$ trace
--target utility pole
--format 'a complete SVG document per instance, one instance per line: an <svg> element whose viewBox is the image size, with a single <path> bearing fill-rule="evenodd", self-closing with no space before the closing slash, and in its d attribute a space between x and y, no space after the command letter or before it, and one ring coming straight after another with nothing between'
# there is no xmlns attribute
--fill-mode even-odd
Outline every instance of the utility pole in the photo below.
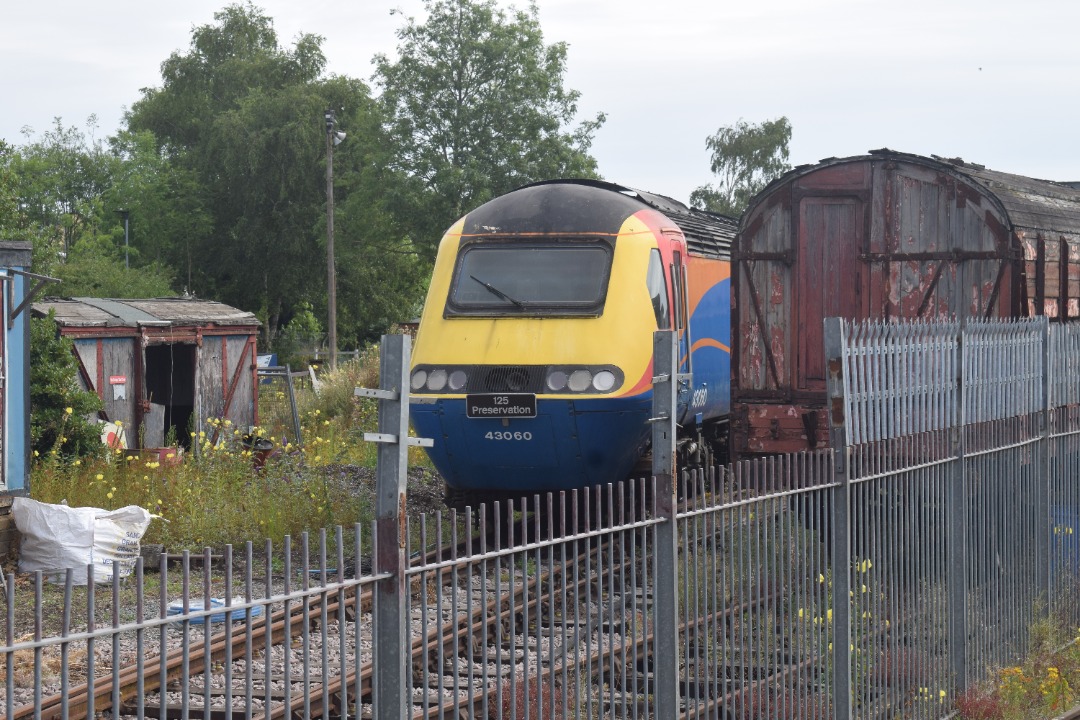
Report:
<svg viewBox="0 0 1080 720"><path fill-rule="evenodd" d="M327 262L328 284L328 335L330 370L336 370L337 364L336 292L336 277L334 255L334 209L333 186L333 147L344 138L344 133L335 133L335 114L332 108L325 110L327 163L326 170L327 220Z"/></svg>

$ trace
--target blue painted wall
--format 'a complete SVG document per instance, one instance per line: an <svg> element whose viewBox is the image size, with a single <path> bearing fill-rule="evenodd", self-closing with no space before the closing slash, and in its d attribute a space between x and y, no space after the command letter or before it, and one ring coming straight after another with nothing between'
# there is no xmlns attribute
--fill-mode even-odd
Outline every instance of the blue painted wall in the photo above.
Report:
<svg viewBox="0 0 1080 720"><path fill-rule="evenodd" d="M9 295L5 287L1 304L3 312L0 327L4 333L3 374L5 389L3 413L3 437L2 458L6 488L0 486L0 493L13 494L27 494L30 465L30 344L29 305L22 310L9 329L7 320L33 287L34 281L11 270L31 271L31 247L29 242L0 242L0 274L7 277L6 283L12 283L14 292Z"/></svg>

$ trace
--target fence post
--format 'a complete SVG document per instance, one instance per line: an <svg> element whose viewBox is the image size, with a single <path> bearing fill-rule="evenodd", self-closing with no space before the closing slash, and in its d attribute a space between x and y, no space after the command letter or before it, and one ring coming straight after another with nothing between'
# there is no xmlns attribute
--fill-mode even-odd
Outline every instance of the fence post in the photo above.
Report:
<svg viewBox="0 0 1080 720"><path fill-rule="evenodd" d="M654 335L653 353L654 361L652 416L652 471L656 485L655 507L657 518L665 521L656 526L655 577L655 634L656 642L654 655L655 713L656 717L678 717L679 708L678 573L678 547L675 516L675 459L677 392L677 353L676 334L671 331L657 331Z"/></svg>
<svg viewBox="0 0 1080 720"><path fill-rule="evenodd" d="M285 369L286 382L292 417L294 433L297 447L303 447L303 439L301 426L296 398L295 387L290 365L286 364Z"/></svg>
<svg viewBox="0 0 1080 720"><path fill-rule="evenodd" d="M945 530L948 568L948 639L950 670L953 680L953 689L957 697L967 689L967 660L968 616L967 612L968 530L968 512L966 492L966 445L965 428L966 424L965 371L968 353L965 342L966 322L961 320L956 340L955 381L956 423L949 429L954 464L946 489L946 512L948 519Z"/></svg>
<svg viewBox="0 0 1080 720"><path fill-rule="evenodd" d="M1038 483L1037 506L1038 515L1034 529L1037 534L1035 540L1036 570L1039 574L1037 578L1037 587L1046 599L1045 609L1049 613L1052 609L1049 604L1053 601L1050 550L1053 524L1051 514L1051 460L1052 438L1051 415L1054 401L1052 390L1051 325L1047 316L1041 317L1042 358L1042 399L1043 406L1041 415L1042 457L1043 472Z"/></svg>
<svg viewBox="0 0 1080 720"><path fill-rule="evenodd" d="M827 371L827 392L834 479L838 484L833 488L831 497L832 593L833 624L832 629L833 707L835 720L849 720L852 715L853 704L850 661L852 638L850 616L851 567L850 528L850 496L851 472L846 430L845 363L844 352L846 339L842 319L831 317L824 320L824 342Z"/></svg>
<svg viewBox="0 0 1080 720"><path fill-rule="evenodd" d="M373 634L374 638L374 718L381 720L400 719L406 711L408 639L406 621L406 587L405 526L403 520L406 498L408 435L408 372L410 352L410 337L402 335L383 335L380 348L380 391L356 388L355 395L379 398L378 433L365 433L365 439L378 442L376 491L375 573L383 577L375 587Z"/></svg>

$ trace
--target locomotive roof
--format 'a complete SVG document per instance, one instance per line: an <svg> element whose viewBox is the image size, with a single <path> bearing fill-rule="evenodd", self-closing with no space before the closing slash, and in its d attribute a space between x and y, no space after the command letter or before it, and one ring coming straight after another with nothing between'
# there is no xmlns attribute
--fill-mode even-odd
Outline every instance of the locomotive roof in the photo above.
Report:
<svg viewBox="0 0 1080 720"><path fill-rule="evenodd" d="M848 163L882 161L892 160L920 165L959 176L982 188L1002 206L1014 230L1018 229L1069 234L1080 234L1080 188L1077 183L1057 182L1032 178L988 169L981 165L965 161L959 158L927 157L885 149L870 150L868 155L825 159L817 164L800 166L773 181L755 197L743 219L748 217L752 208L773 191L797 178L826 167Z"/></svg>
<svg viewBox="0 0 1080 720"><path fill-rule="evenodd" d="M729 258L733 241L738 228L738 220L721 214L690 208L673 198L604 181L588 179L558 179L529 184L520 189L552 185L579 185L610 191L636 200L662 213L676 224L683 233L689 250L695 254L713 257Z"/></svg>

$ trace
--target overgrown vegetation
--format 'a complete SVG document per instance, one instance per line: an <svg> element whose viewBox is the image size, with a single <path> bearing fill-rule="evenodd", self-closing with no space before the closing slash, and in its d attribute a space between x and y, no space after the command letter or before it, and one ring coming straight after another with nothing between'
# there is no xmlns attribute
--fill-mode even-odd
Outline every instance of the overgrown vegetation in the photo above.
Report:
<svg viewBox="0 0 1080 720"><path fill-rule="evenodd" d="M89 420L102 406L100 399L94 394L80 389L77 378L78 368L70 340L60 335L52 312L46 317L31 318L30 409L31 448L34 456L44 459L92 454L101 450L100 428Z"/></svg>
<svg viewBox="0 0 1080 720"><path fill-rule="evenodd" d="M959 698L956 704L959 717L965 720L1043 720L1060 716L1080 703L1080 630L1063 617L1048 616L1044 611L1037 611L1035 615L1041 617L1030 627L1030 649L1022 663L997 670L990 680L971 688Z"/></svg>
<svg viewBox="0 0 1080 720"><path fill-rule="evenodd" d="M297 393L302 423L302 443L297 443L287 428L292 416L278 386L261 386L260 404L269 409L254 436L273 440L273 451L259 453L243 432L226 421L210 420L213 430L192 439L193 450L184 454L111 450L86 457L52 449L40 455L32 468L31 497L45 502L112 509L135 503L160 516L150 527L143 541L163 544L171 551L270 539L277 544L287 535L370 520L376 450L362 435L377 428L377 407L374 400L355 398L352 390L358 385L378 387L378 351L374 348L355 360L342 364L337 372L325 375L318 393L307 386ZM421 450L414 448L409 460L412 465L429 466Z"/></svg>

